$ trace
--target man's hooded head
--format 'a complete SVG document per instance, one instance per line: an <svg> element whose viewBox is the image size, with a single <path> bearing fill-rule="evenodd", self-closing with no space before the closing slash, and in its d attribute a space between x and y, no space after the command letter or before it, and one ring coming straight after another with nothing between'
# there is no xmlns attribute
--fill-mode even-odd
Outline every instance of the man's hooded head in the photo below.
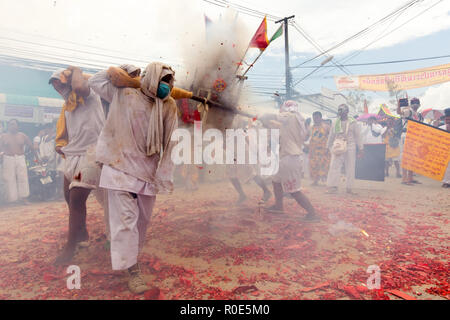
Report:
<svg viewBox="0 0 450 320"><path fill-rule="evenodd" d="M159 154L168 146L163 146L164 141L163 136L164 131L163 122L163 105L170 97L170 92L173 87L175 73L169 65L157 62L153 62L148 65L142 75L141 82L141 91L147 96L153 98L156 102L150 116L147 137L147 155Z"/></svg>
<svg viewBox="0 0 450 320"><path fill-rule="evenodd" d="M164 101L167 100L170 95L170 92L173 87L175 73L170 66L159 62L153 62L148 65L142 75L141 80L141 89L144 94L155 99L158 98Z"/></svg>
<svg viewBox="0 0 450 320"><path fill-rule="evenodd" d="M49 80L49 84L52 84L56 91L65 99L68 97L71 91L71 87L70 86L68 77L65 73L66 69L57 69L51 76Z"/></svg>

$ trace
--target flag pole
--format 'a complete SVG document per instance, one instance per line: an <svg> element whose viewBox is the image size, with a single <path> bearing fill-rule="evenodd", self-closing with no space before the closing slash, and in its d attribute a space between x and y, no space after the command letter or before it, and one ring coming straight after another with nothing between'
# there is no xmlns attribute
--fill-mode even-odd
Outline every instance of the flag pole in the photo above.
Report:
<svg viewBox="0 0 450 320"><path fill-rule="evenodd" d="M244 60L247 53L250 47L251 42L249 42L249 44L242 58L238 64L236 69L235 72L236 73L238 72L239 68L242 64L243 60Z"/></svg>
<svg viewBox="0 0 450 320"><path fill-rule="evenodd" d="M272 36L272 37L268 43L267 47L263 49L253 62L253 63L249 65L249 66L242 76L242 77L246 75L247 73L253 66L256 62L261 56L265 51L272 41L279 37L281 34L281 33L277 35L277 34L281 28L281 26Z"/></svg>
<svg viewBox="0 0 450 320"><path fill-rule="evenodd" d="M253 62L254 63L251 63L247 69L242 75L243 78L247 73L253 66L256 62L261 56L264 52L266 50L262 50L260 53Z"/></svg>
<svg viewBox="0 0 450 320"><path fill-rule="evenodd" d="M238 65L235 72L236 74L238 71L240 66L241 66L250 47L256 34L260 31L261 26L265 23L265 27L267 27L267 25L266 16L265 16L262 22L258 28L255 34L250 41L246 50L242 58L238 64ZM266 29L267 28L263 29L266 30ZM267 38L267 35L266 36Z"/></svg>

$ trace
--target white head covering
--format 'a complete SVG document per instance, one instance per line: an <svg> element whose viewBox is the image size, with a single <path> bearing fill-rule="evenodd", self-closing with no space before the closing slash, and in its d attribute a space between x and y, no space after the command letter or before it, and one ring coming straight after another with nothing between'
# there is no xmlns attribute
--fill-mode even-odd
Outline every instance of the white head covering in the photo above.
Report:
<svg viewBox="0 0 450 320"><path fill-rule="evenodd" d="M171 74L173 77L175 73L168 65L158 62L148 64L141 78L141 90L146 96L150 97L155 101L155 105L153 108L150 116L147 137L147 157L156 154L161 155L161 151L165 150L168 146L163 146L164 137L163 118L163 105L166 100L170 98L170 94L163 99L157 98L157 92L161 79L165 76Z"/></svg>
<svg viewBox="0 0 450 320"><path fill-rule="evenodd" d="M294 113L298 121L301 126L304 126L305 119L303 117L300 113L300 108L297 102L292 100L286 100L280 108L280 113L287 112Z"/></svg>
<svg viewBox="0 0 450 320"><path fill-rule="evenodd" d="M61 68L55 71L54 71L49 80L49 84L52 84L52 81L55 80L61 80L61 75L66 69ZM68 98L71 91L71 87L69 84L65 83L63 83L64 86L61 93L60 93L62 97L66 100Z"/></svg>
<svg viewBox="0 0 450 320"><path fill-rule="evenodd" d="M299 106L297 102L292 100L286 100L282 105L280 109L280 112L295 112L299 113Z"/></svg>
<svg viewBox="0 0 450 320"><path fill-rule="evenodd" d="M60 76L62 72L63 73L66 69L60 68L53 72L53 73L50 78L48 83L51 84L52 80L60 80Z"/></svg>

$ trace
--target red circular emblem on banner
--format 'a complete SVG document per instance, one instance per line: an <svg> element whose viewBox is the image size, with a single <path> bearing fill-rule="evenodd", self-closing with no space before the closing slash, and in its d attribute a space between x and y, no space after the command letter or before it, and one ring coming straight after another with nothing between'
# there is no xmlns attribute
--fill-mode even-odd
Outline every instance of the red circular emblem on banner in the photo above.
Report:
<svg viewBox="0 0 450 320"><path fill-rule="evenodd" d="M220 78L215 80L213 87L217 92L222 92L226 89L227 85L225 81L222 79Z"/></svg>

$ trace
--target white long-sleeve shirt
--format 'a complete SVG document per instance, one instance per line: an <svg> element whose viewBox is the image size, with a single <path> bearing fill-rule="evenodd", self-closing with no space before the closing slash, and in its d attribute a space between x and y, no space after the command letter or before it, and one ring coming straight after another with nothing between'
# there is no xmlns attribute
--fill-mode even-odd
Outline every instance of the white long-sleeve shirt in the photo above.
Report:
<svg viewBox="0 0 450 320"><path fill-rule="evenodd" d="M343 136L347 125L349 126L348 131L346 138L348 147L354 148L358 147L359 151L363 149L362 137L361 136L361 131L357 121L353 121L347 120L341 122L343 132L336 133L336 119L331 127L327 143L327 149L331 149L332 146L336 137Z"/></svg>
<svg viewBox="0 0 450 320"><path fill-rule="evenodd" d="M170 98L164 105L163 125L164 135L164 144L169 146L163 153L161 161L158 153L148 157L146 153L147 143L147 136L151 111L155 103L143 94L140 90L132 88L117 88L111 82L106 71L101 71L91 77L89 81L92 90L105 100L110 103L110 110L104 127L98 139L97 147L96 160L104 164L100 181L100 186L109 189L127 191L147 195L153 195L157 193L166 193L172 191L173 171L174 167L171 157L171 151L176 142L170 142L172 132L177 128L177 108L174 100Z"/></svg>
<svg viewBox="0 0 450 320"><path fill-rule="evenodd" d="M364 144L379 144L383 143L383 140L382 135L386 132L387 128L388 127L382 127L381 125L377 124L373 124L370 126L371 125L366 125L363 129L363 134ZM372 132L378 133L379 135L375 137Z"/></svg>

